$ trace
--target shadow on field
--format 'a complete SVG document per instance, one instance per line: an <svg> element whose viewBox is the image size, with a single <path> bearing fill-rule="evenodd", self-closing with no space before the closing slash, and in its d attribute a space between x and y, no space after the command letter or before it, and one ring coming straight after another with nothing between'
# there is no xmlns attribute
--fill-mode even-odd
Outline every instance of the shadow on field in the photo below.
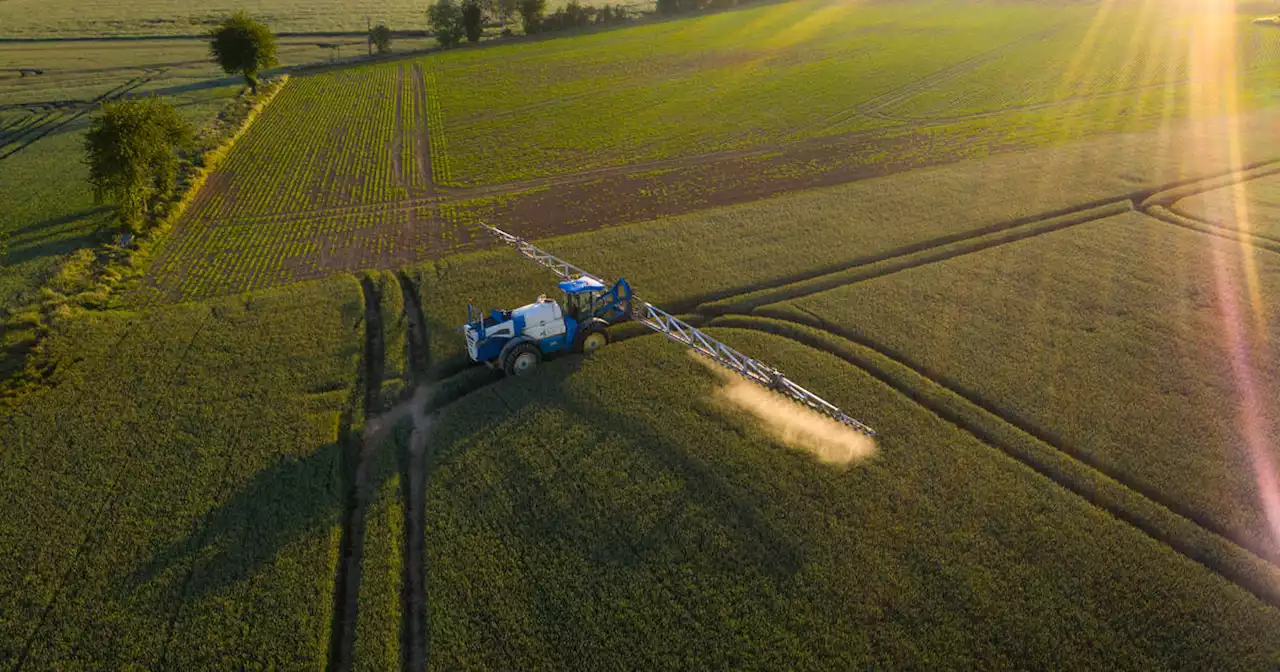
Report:
<svg viewBox="0 0 1280 672"><path fill-rule="evenodd" d="M204 515L187 536L158 550L148 562L135 569L120 585L122 591L135 591L154 581L182 581L180 604L198 600L255 577L264 568L274 563L285 548L301 539L329 537L341 522L344 511L342 496L348 486L341 472L344 456L344 446L340 442L327 445L305 457L284 459L258 473L226 502ZM326 490L326 496L316 497L319 489ZM175 575L174 568L188 568Z"/></svg>
<svg viewBox="0 0 1280 672"><path fill-rule="evenodd" d="M480 429L449 443L466 451L487 450L498 465L492 481L501 485L516 514L507 531L529 549L559 543L572 545L596 567L620 566L633 568L665 563L675 556L694 554L687 515L693 509L708 517L733 550L717 559L729 572L753 571L782 580L797 574L805 563L800 543L767 517L757 495L731 482L722 471L700 458L696 442L664 431L661 417L648 418L610 408L611 400L598 400L584 391L570 388L567 383L583 364L582 356L568 356L544 365L529 379L503 380L484 392L509 411L494 413L483 427L514 426L517 432L495 432L494 436L522 436L529 432L520 422L526 408L542 407L561 411L569 417L569 425L583 425L615 447L620 443L652 463L652 469L680 484L656 512L653 501L626 501L627 494L584 490L581 484L592 478L591 464L608 471L608 462L598 462L593 445L557 446L555 436L545 436L530 448L560 453L534 456L516 446L483 446L476 437L488 430ZM481 516L492 508L487 492L463 506ZM601 503L616 496L622 498L617 506L601 510ZM547 479L547 460L556 462L555 479ZM544 462L541 470L530 458ZM466 458L456 454L445 459Z"/></svg>
<svg viewBox="0 0 1280 672"><path fill-rule="evenodd" d="M7 265L15 265L46 257L63 255L76 250L92 246L106 239L106 234L103 227L110 221L110 207L96 207L73 213L28 224L17 229L6 232L0 229L0 242L7 243L0 246L0 261Z"/></svg>

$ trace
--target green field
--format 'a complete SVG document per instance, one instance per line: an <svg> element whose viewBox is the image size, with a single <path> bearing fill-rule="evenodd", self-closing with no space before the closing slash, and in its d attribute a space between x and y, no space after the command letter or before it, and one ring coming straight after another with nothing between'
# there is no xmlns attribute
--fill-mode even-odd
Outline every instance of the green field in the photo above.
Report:
<svg viewBox="0 0 1280 672"><path fill-rule="evenodd" d="M91 2L84 0L50 3L33 0L5 0L0 6L0 38L56 38L112 36L179 36L202 35L225 16L242 9L267 22L277 31L289 33L354 33L361 36L369 24L384 24L396 31L424 31L428 29L425 4L405 1L377 2L370 0L322 0L316 2L257 0L240 0L236 2L197 3L190 0L113 0L109 2ZM642 1L622 3L639 9L651 9L654 3ZM564 0L551 0L548 12L566 4Z"/></svg>
<svg viewBox="0 0 1280 672"><path fill-rule="evenodd" d="M1280 428L1265 412L1255 428L1237 411L1280 395L1276 323L1254 324L1249 315L1248 269L1255 271L1260 293L1273 302L1280 291L1280 260L1271 252L1257 251L1243 264L1233 243L1167 225L1135 213L1084 224L1013 244L875 278L761 310L763 314L821 323L894 356L1017 424L1027 428L1179 512L1263 554L1274 557L1275 522L1267 519L1251 449L1251 430L1272 437ZM1234 368L1245 365L1257 390L1248 389ZM1244 329L1240 345L1231 342L1232 329ZM1256 403L1242 396L1257 394Z"/></svg>
<svg viewBox="0 0 1280 672"><path fill-rule="evenodd" d="M187 0L118 0L111 2L86 2L82 0L50 4L33 0L7 0L0 4L0 37L53 37L117 35L189 35L205 33L224 16L241 9L270 23L276 30L284 32L362 32L366 27L366 20L386 24L397 30L426 30L425 6L405 1L389 2L323 0L319 2L273 2L254 0L225 3L198 3Z"/></svg>
<svg viewBox="0 0 1280 672"><path fill-rule="evenodd" d="M1251 26L1246 15L1229 15L1218 28L1239 38L1217 44L1199 5L1143 2L1054 6L1013 2L994 12L969 3L910 1L867 5L823 2L786 3L547 41L502 44L296 77L208 184L174 235L166 242L137 302L188 300L372 267L391 268L472 249L475 220L484 219L536 237L638 221L1016 150L1049 149L1054 179L1070 184L1102 175L1141 189L1225 171L1232 165L1271 157L1277 134L1264 107L1275 99L1280 33ZM1224 150L1229 134L1248 134L1238 156ZM1215 102L1229 87L1236 94L1227 110ZM1124 132L1124 141L1081 145Z"/></svg>
<svg viewBox="0 0 1280 672"><path fill-rule="evenodd" d="M93 203L85 166L81 163L83 133L96 98L105 94L160 95L177 107L197 127L208 125L243 88L243 79L226 75L208 61L208 45L202 40L0 44L0 110L0 157L0 176L0 260L0 311L27 304L74 250L87 248L112 237L110 215ZM328 60L332 52L317 47L314 40L284 39L279 48L283 68ZM41 67L45 73L37 77L21 77L6 68ZM348 41L347 56L363 52L363 40ZM421 40L404 42L406 48L421 47ZM49 101L67 101L65 106L47 107Z"/></svg>
<svg viewBox="0 0 1280 672"><path fill-rule="evenodd" d="M0 342L24 341L21 376L0 380L0 667L20 669L957 669L1254 670L1280 668L1280 412L1279 125L1280 31L1249 23L1255 8L1190 1L896 0L860 3L801 0L378 60L333 61L316 37L284 39L281 73L290 75L170 225L145 236L136 277L81 277L92 256L117 236L109 208L91 203L79 144L97 99L157 92L213 137L212 120L245 105L240 82L213 69L199 40L0 43L0 317ZM627 277L639 296L687 319L879 430L873 449L844 465L824 462L725 397L724 381L675 344L634 324L614 326L615 344L593 354L552 357L521 378L470 365L459 329L467 306L513 308L555 291L555 277L489 238L483 219L605 278ZM0 35L187 33L224 9L157 0L49 7L0 0ZM250 6L280 30L362 30L364 15L424 18L425 6ZM47 67L39 77L8 76L33 60Z"/></svg>
<svg viewBox="0 0 1280 672"><path fill-rule="evenodd" d="M1280 177L1267 176L1189 196L1176 202L1174 207L1176 211L1219 226L1245 232L1280 243Z"/></svg>
<svg viewBox="0 0 1280 672"><path fill-rule="evenodd" d="M355 383L362 337L360 289L350 280L144 314L116 313L83 316L48 343L51 387L28 394L0 426L4 513L1 517L0 661L30 669L63 669L92 660L92 667L204 669L298 666L316 669L327 660L342 505L340 432Z"/></svg>

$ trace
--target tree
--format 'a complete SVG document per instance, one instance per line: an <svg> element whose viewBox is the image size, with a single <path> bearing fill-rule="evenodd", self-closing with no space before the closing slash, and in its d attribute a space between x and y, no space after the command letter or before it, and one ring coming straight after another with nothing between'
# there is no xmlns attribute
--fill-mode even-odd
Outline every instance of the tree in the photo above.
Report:
<svg viewBox="0 0 1280 672"><path fill-rule="evenodd" d="M493 6L491 10L498 18L503 29L507 29L507 22L511 20L517 12L519 8L518 0L493 0Z"/></svg>
<svg viewBox="0 0 1280 672"><path fill-rule="evenodd" d="M380 54L389 51L392 39L391 31L386 25L380 24L370 30L369 40L374 46Z"/></svg>
<svg viewBox="0 0 1280 672"><path fill-rule="evenodd" d="M525 34L533 34L539 31L546 6L546 0L519 0L519 9L521 16Z"/></svg>
<svg viewBox="0 0 1280 672"><path fill-rule="evenodd" d="M84 142L90 182L96 203L114 201L117 205L117 214L123 226L136 231L140 228L158 200L173 193L178 163L177 151L189 144L193 136L189 123L169 104L156 97L150 97L103 104L101 114L91 120Z"/></svg>
<svg viewBox="0 0 1280 672"><path fill-rule="evenodd" d="M483 27L484 10L480 0L463 0L461 8L464 29L468 41L472 43L477 43L482 35Z"/></svg>
<svg viewBox="0 0 1280 672"><path fill-rule="evenodd" d="M460 42L465 32L463 22L462 10L451 0L439 0L428 8L428 21L441 47L448 48L453 46Z"/></svg>
<svg viewBox="0 0 1280 672"><path fill-rule="evenodd" d="M276 37L266 26L254 20L242 11L238 11L212 31L210 52L213 60L229 74L242 74L255 93L257 92L257 78L262 71L276 65Z"/></svg>

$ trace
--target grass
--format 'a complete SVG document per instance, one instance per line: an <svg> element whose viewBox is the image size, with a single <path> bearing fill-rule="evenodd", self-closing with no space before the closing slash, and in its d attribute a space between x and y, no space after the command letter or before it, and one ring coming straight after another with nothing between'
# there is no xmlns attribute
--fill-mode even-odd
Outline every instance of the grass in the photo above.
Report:
<svg viewBox="0 0 1280 672"><path fill-rule="evenodd" d="M353 393L362 338L360 289L353 278L147 313L87 313L63 321L46 345L53 385L26 394L0 424L3 502L0 517L0 658L8 666L23 658L30 669L64 668L90 661L101 667L208 669L323 666L327 657L342 502L338 484L341 468L340 425Z"/></svg>
<svg viewBox="0 0 1280 672"><path fill-rule="evenodd" d="M979 442L835 358L768 335L726 329L714 333L769 361L784 363L789 373L882 429L878 455L843 470L826 467L765 437L749 420L710 402L712 378L675 347L655 337L625 342L590 357L550 363L538 376L504 381L453 405L441 415L433 441L426 535L432 669L610 667L773 669L800 666L818 669L981 666L1153 669L1188 665L1216 669L1265 667L1280 654L1273 611L1226 582Z"/></svg>
<svg viewBox="0 0 1280 672"><path fill-rule="evenodd" d="M735 149L823 134L816 120L850 114L851 106L899 88L903 83L944 68L1079 12L1010 5L998 11L976 11L965 3L911 2L868 6L809 2L788 3L580 38L553 46L526 44L479 51L448 53L426 61L433 68L453 172L452 183L473 186L719 150ZM889 125L877 119L862 119L842 130L867 130ZM917 48L926 35L931 48Z"/></svg>
<svg viewBox="0 0 1280 672"><path fill-rule="evenodd" d="M1265 176L1193 195L1177 201L1174 206L1175 211L1225 228L1246 232L1280 243L1280 176Z"/></svg>
<svg viewBox="0 0 1280 672"><path fill-rule="evenodd" d="M1240 83L1256 84L1255 77L1274 77L1280 65L1280 35L1250 27L1247 16L1228 16L1230 36L1221 36L1214 31L1223 30L1221 15L1206 5L1185 0L1169 2L1145 1L1132 3L1100 5L1089 22L1068 23L1019 49L1016 58L984 62L961 73L945 87L934 88L896 102L888 110L893 114L913 118L997 112L1012 107L1065 102L1090 94L1130 92L1112 103L1113 113L1143 116L1166 114L1169 97L1182 98L1195 69L1208 65L1198 60L1213 40L1221 38L1234 52L1230 56Z"/></svg>
<svg viewBox="0 0 1280 672"><path fill-rule="evenodd" d="M1280 372L1275 367L1276 324L1253 320L1253 309L1267 310L1265 304L1251 304L1245 272L1251 268L1261 297L1280 292L1280 263L1270 252L1250 251L1247 265L1234 243L1172 226L1135 213L1122 215L866 281L762 310L763 314L817 318L855 340L869 343L1037 434L1154 499L1265 556L1276 557L1276 545L1260 502L1255 463L1249 458L1251 421L1264 436L1273 435L1278 418L1262 407L1256 420L1240 414L1250 405L1241 375L1248 375L1261 401L1280 393Z"/></svg>
<svg viewBox="0 0 1280 672"><path fill-rule="evenodd" d="M351 32L364 34L368 22L387 25L396 31L423 31L428 29L425 6L406 0L379 2L372 0L321 0L317 2L258 0L244 0L232 3L199 3L192 0L114 0L110 2L86 2L82 0L52 5L34 0L6 0L0 7L0 24L5 32L0 37L67 37L197 35L203 34L232 12L242 8L277 32ZM548 12L567 3L563 0L548 2ZM625 3L650 8L653 3Z"/></svg>
<svg viewBox="0 0 1280 672"><path fill-rule="evenodd" d="M914 116L932 114L938 133L974 144L999 146L999 139L983 132L987 124L958 116L1038 103L1054 104L1003 120L1003 126L1027 125L1041 132L1022 136L1020 147L1121 130L1151 128L1188 113L1188 43L1203 51L1214 36L1189 30L1205 22L1194 4L1147 2L1054 6L1037 3L1004 3L997 8L968 2L907 2L870 5L828 2L789 3L569 40L557 45L524 44L479 51L458 51L427 59L434 72L454 184L473 186L723 150L732 150L858 131L893 137L919 125ZM1276 91L1272 74L1280 67L1280 34L1243 25L1238 70L1259 73L1242 79L1245 105L1260 105ZM1133 89L1147 84L1160 85L1151 91Z"/></svg>

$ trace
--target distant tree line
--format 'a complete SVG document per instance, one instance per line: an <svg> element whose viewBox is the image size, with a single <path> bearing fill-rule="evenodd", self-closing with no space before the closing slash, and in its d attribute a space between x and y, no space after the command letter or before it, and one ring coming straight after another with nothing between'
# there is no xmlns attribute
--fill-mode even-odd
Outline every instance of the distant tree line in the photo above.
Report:
<svg viewBox="0 0 1280 672"><path fill-rule="evenodd" d="M584 6L576 0L550 14L546 14L546 0L439 0L428 8L428 23L443 48L459 45L464 38L471 43L479 42L487 23L496 21L505 35L513 34L508 25L518 14L524 34L533 34L584 27L589 25L615 23L629 20L633 16L623 5Z"/></svg>
<svg viewBox="0 0 1280 672"><path fill-rule="evenodd" d="M657 0L657 11L662 14L668 15L718 9L724 9L739 6L739 0Z"/></svg>

